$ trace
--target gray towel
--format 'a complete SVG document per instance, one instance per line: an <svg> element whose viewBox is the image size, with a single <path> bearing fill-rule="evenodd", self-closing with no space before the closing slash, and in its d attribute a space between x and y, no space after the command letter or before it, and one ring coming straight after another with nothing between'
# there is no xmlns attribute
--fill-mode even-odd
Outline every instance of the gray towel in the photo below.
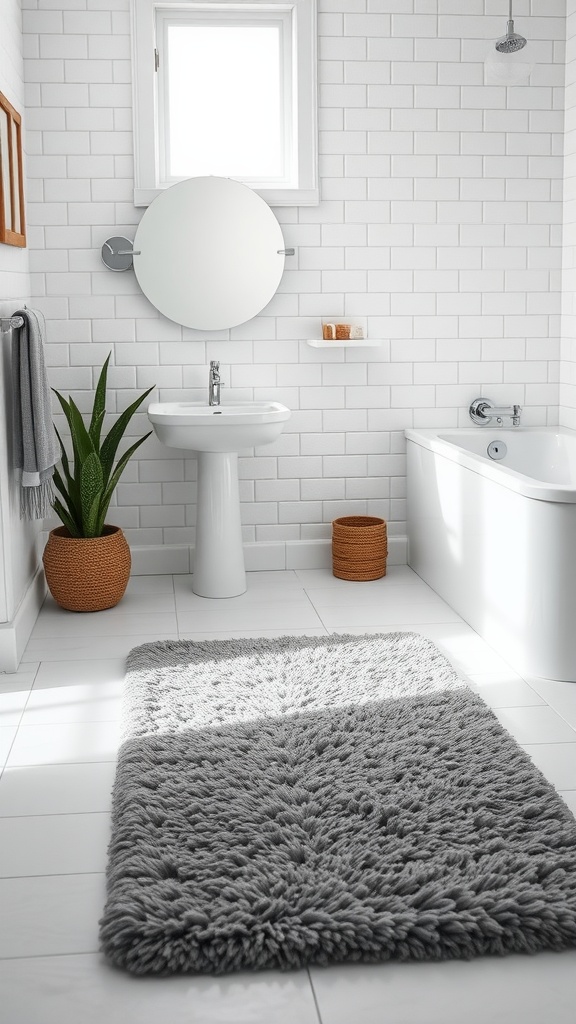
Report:
<svg viewBox="0 0 576 1024"><path fill-rule="evenodd" d="M60 454L52 420L51 397L45 367L43 346L44 326L42 314L27 308L16 311L14 315L22 317L25 324L14 333L12 356L13 410L14 456L15 467L22 470L20 518L41 519L50 514L53 497L52 482L54 467L59 460Z"/></svg>

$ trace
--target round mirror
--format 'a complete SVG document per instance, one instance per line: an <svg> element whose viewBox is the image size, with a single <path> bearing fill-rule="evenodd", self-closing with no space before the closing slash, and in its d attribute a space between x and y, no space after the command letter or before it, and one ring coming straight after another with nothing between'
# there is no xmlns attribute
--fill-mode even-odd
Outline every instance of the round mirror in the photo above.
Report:
<svg viewBox="0 0 576 1024"><path fill-rule="evenodd" d="M245 322L259 313L276 293L284 268L284 243L280 227L270 207L250 188L234 180L216 177L196 177L177 183L158 196L147 209L138 227L134 241L134 268L139 285L150 302L166 317L184 326L205 330L226 329Z"/></svg>

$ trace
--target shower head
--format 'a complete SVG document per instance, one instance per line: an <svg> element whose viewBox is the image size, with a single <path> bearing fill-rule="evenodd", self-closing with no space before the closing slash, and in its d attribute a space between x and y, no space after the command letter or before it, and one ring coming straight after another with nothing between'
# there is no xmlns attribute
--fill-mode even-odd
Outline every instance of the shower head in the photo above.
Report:
<svg viewBox="0 0 576 1024"><path fill-rule="evenodd" d="M528 41L522 36L514 32L514 22L511 18L507 24L507 30L506 35L497 40L494 48L501 53L508 54L516 52L524 48Z"/></svg>

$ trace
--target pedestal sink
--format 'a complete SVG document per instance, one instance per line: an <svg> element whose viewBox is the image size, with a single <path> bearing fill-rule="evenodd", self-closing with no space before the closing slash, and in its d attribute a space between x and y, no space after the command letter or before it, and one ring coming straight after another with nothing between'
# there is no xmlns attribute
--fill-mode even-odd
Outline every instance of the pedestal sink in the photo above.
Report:
<svg viewBox="0 0 576 1024"><path fill-rule="evenodd" d="M168 447L196 451L198 460L198 480L195 560L192 587L193 593L210 598L225 598L237 596L245 592L246 584L241 527L237 461L239 451L272 442L279 436L291 414L288 408L277 402L251 402L219 406L200 405L195 403L152 403L148 409L148 416L159 439Z"/></svg>

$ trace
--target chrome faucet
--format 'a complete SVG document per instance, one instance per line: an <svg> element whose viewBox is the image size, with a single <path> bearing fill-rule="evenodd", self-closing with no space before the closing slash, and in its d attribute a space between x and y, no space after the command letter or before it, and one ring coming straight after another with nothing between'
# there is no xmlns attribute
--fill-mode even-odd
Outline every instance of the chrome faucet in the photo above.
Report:
<svg viewBox="0 0 576 1024"><path fill-rule="evenodd" d="M209 374L208 397L208 402L210 406L216 406L220 405L220 393L222 385L219 370L220 364L218 360L212 360L210 363Z"/></svg>
<svg viewBox="0 0 576 1024"><path fill-rule="evenodd" d="M473 422L479 425L486 425L494 420L497 424L501 425L504 418L510 418L515 427L520 425L520 417L522 410L520 406L516 404L505 407L500 407L496 406L489 399L479 398L470 403L469 414Z"/></svg>

